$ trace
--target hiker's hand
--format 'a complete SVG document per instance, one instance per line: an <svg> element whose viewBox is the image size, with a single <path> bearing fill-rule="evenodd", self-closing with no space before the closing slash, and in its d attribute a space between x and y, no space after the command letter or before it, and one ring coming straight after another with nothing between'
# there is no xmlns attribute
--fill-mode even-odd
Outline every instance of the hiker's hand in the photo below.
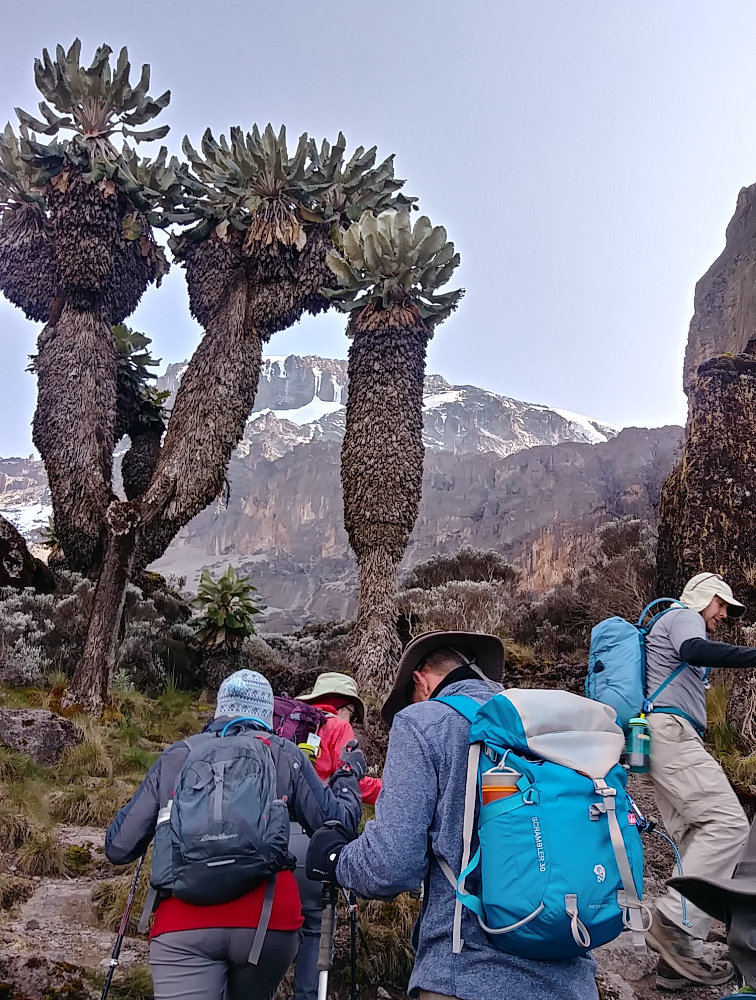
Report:
<svg viewBox="0 0 756 1000"><path fill-rule="evenodd" d="M315 831L310 841L306 855L306 874L309 879L320 882L332 882L338 884L336 876L336 868L339 856L344 847L352 838L341 824L329 823Z"/></svg>
<svg viewBox="0 0 756 1000"><path fill-rule="evenodd" d="M351 774L355 776L358 781L365 777L367 770L367 765L364 755L361 750L357 748L356 741L350 741L342 750L339 758L337 771L334 777L339 774Z"/></svg>

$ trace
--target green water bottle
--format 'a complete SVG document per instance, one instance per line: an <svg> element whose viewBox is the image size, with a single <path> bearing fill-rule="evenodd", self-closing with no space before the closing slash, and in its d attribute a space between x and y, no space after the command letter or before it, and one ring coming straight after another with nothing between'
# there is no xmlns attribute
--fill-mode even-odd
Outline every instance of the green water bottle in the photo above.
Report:
<svg viewBox="0 0 756 1000"><path fill-rule="evenodd" d="M629 729L626 744L626 762L631 773L648 773L650 765L651 735L645 715L642 712L639 716L629 720Z"/></svg>

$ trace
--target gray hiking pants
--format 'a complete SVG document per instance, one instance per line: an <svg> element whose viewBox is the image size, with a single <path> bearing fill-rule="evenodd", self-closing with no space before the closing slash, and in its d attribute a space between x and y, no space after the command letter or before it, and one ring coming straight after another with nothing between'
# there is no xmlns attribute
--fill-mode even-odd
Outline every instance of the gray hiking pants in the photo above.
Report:
<svg viewBox="0 0 756 1000"><path fill-rule="evenodd" d="M319 975L317 970L322 912L322 885L307 878L304 867L309 838L299 824L292 822L289 849L298 861L295 876L299 890L304 923L300 931L299 948L295 964L293 1000L317 1000Z"/></svg>
<svg viewBox="0 0 756 1000"><path fill-rule="evenodd" d="M730 878L739 859L749 832L749 825L742 807L721 767L708 752L693 726L684 719L667 713L651 713L647 719L651 733L651 753L650 776L653 781L656 801L664 827L680 852L684 874L710 878ZM698 908L687 902L688 927L684 924L681 895L670 888L658 901L657 908L662 915L696 939L706 940L712 919Z"/></svg>
<svg viewBox="0 0 756 1000"><path fill-rule="evenodd" d="M166 933L152 939L150 943L150 966L153 982L155 1000L264 1000L272 1000L278 986L296 954L299 932L267 930L258 965L249 965L248 959L255 932L255 928L207 928Z"/></svg>

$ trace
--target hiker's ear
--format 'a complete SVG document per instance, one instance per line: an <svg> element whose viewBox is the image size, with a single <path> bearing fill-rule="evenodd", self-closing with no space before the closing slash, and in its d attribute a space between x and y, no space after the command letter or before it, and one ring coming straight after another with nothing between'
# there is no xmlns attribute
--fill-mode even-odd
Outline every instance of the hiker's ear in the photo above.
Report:
<svg viewBox="0 0 756 1000"><path fill-rule="evenodd" d="M428 700L435 686L431 686L430 678L421 671L415 670L412 674L414 684L412 693L411 702L416 703Z"/></svg>

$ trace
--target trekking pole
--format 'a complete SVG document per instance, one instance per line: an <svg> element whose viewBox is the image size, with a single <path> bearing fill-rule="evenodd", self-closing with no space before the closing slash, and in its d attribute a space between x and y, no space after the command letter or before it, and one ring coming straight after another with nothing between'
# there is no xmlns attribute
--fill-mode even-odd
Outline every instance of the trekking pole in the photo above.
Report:
<svg viewBox="0 0 756 1000"><path fill-rule="evenodd" d="M347 906L350 918L350 971L351 975L350 996L350 1000L357 1000L358 990L357 967L357 942L358 924L357 919L358 911L357 898L355 892L342 889L342 893Z"/></svg>
<svg viewBox="0 0 756 1000"><path fill-rule="evenodd" d="M319 974L318 985L318 1000L326 1000L327 996L329 973L332 967L336 904L338 896L336 884L331 882L323 882L322 889L322 910L320 940L317 968Z"/></svg>
<svg viewBox="0 0 756 1000"><path fill-rule="evenodd" d="M106 1000L115 970L119 963L119 957L136 891L146 854L140 857L132 879L123 914L110 960L108 970L101 995L101 1000Z"/></svg>

